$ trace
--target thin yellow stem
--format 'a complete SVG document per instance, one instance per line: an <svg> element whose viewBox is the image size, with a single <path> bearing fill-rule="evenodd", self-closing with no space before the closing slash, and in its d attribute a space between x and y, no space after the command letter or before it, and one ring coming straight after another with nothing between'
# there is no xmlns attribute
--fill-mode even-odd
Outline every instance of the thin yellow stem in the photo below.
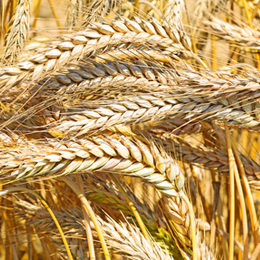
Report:
<svg viewBox="0 0 260 260"><path fill-rule="evenodd" d="M16 0L13 0L12 3L12 12L14 15L15 10L17 5Z"/></svg>
<svg viewBox="0 0 260 260"><path fill-rule="evenodd" d="M6 195L7 194L11 192L22 191L27 192L25 193L30 193L39 199L43 205L47 210L51 216L60 234L65 247L66 251L68 255L69 260L73 260L73 258L70 250L66 239L64 234L58 221L55 215L51 209L42 197L37 193L29 189L21 187L14 187L4 190L0 191L0 196Z"/></svg>
<svg viewBox="0 0 260 260"><path fill-rule="evenodd" d="M258 3L253 12L252 13L250 21L251 20L252 23L260 7L260 1L258 1Z"/></svg>
<svg viewBox="0 0 260 260"><path fill-rule="evenodd" d="M53 4L52 1L53 0L48 0L49 2L50 7L54 16L56 20L57 25L60 31L62 31L61 24L58 18L58 16L55 9Z"/></svg>
<svg viewBox="0 0 260 260"><path fill-rule="evenodd" d="M243 259L246 260L248 259L248 229L247 214L246 209L245 200L239 175L237 167L237 165L235 165L234 169L235 179L239 197L240 207L242 215L242 219L243 235L243 245L244 249L243 254Z"/></svg>
<svg viewBox="0 0 260 260"><path fill-rule="evenodd" d="M247 6L246 0L242 0L242 3L244 7L247 19L250 27L253 28L252 21L250 15L250 13Z"/></svg>
<svg viewBox="0 0 260 260"><path fill-rule="evenodd" d="M187 196L185 195L183 191L180 191L179 193L180 197L184 200L188 207L190 216L190 229L192 237L192 246L193 256L193 260L199 260L198 253L198 249L196 233L195 220L194 212L193 209L192 205L189 200Z"/></svg>
<svg viewBox="0 0 260 260"><path fill-rule="evenodd" d="M249 213L251 222L252 230L254 241L254 246L257 247L258 243L258 235L257 231L259 227L256 211L253 198L251 191L244 168L243 164L236 147L232 141L232 147L235 157L236 158L239 171L243 186L246 194L248 205Z"/></svg>
<svg viewBox="0 0 260 260"><path fill-rule="evenodd" d="M105 240L103 236L101 228L96 218L95 214L85 196L84 195L71 179L68 177L64 176L60 178L75 192L75 193L81 201L83 206L87 210L94 225L101 243L104 254L106 260L111 260L110 255L109 257L109 252L106 245Z"/></svg>
<svg viewBox="0 0 260 260"><path fill-rule="evenodd" d="M132 211L134 215L145 238L151 241L151 239L142 220L140 215L136 208L132 202L122 186L113 174L110 174L111 179L113 179L113 180L124 197Z"/></svg>
<svg viewBox="0 0 260 260"><path fill-rule="evenodd" d="M216 46L216 42L215 42L216 40L214 35L211 35L211 45L212 57L212 61L211 66L212 64L212 70L217 70L217 64L216 60L217 62Z"/></svg>
<svg viewBox="0 0 260 260"><path fill-rule="evenodd" d="M84 208L83 212L85 221L86 228L86 232L87 236L89 250L90 260L94 260L96 259L95 254L93 239L90 223L90 220L89 215L85 208ZM84 191L82 178L80 174L76 174L76 178L77 184L82 192L85 197Z"/></svg>
<svg viewBox="0 0 260 260"><path fill-rule="evenodd" d="M36 5L35 12L35 16L33 21L32 28L35 28L36 26L36 25L38 18L39 11L41 3L41 0L38 0L37 4Z"/></svg>
<svg viewBox="0 0 260 260"><path fill-rule="evenodd" d="M230 214L229 219L230 217L229 236L230 234L229 241L229 260L233 260L234 254L234 244L235 224L235 188L234 177L235 161L232 150L231 144L231 140L228 128L226 124L225 125L226 136L227 142L227 146L229 162L229 173L230 181L229 190L230 192L229 196L230 206Z"/></svg>
<svg viewBox="0 0 260 260"><path fill-rule="evenodd" d="M135 10L138 14L140 10L139 11L140 4L139 0L135 0L135 8L136 8Z"/></svg>

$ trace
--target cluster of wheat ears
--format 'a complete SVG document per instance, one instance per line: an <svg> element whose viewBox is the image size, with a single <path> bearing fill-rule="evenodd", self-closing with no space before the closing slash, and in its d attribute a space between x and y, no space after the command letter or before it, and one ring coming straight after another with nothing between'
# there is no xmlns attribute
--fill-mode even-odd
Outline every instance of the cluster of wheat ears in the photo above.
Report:
<svg viewBox="0 0 260 260"><path fill-rule="evenodd" d="M259 4L248 0L209 1L169 0L106 0L102 1L80 0L57 1L45 0L2 0L0 4L0 51L1 55L0 72L0 259L12 260L55 259L162 259L225 259L260 259L260 232L258 218L259 211L260 165L258 155L260 144L260 59ZM51 29L46 26L48 18L54 22ZM40 18L49 7L47 19Z"/></svg>

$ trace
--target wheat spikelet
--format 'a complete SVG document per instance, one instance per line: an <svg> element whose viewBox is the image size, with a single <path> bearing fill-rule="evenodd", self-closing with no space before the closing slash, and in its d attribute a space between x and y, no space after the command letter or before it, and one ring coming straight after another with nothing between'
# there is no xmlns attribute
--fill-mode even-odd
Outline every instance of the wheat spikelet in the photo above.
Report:
<svg viewBox="0 0 260 260"><path fill-rule="evenodd" d="M125 252L132 259L151 259L155 260L160 259L166 259L168 260L173 259L168 253L164 253L156 243L150 243L150 241L146 240L137 228L133 228L133 227L129 225L125 226L121 223L121 225L114 221L111 218L107 224L105 221L100 220L102 229L106 231L105 237L112 248L120 252Z"/></svg>

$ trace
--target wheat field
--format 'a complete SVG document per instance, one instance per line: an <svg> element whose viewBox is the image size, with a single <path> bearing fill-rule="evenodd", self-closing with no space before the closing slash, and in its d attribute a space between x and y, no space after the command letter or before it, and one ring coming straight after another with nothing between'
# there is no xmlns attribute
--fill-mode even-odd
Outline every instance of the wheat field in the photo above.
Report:
<svg viewBox="0 0 260 260"><path fill-rule="evenodd" d="M165 260L235 259L260 260L260 230L259 226L260 206L260 72L260 2L248 0L186 0L66 0L0 0L1 15L0 50L0 260L112 259Z"/></svg>

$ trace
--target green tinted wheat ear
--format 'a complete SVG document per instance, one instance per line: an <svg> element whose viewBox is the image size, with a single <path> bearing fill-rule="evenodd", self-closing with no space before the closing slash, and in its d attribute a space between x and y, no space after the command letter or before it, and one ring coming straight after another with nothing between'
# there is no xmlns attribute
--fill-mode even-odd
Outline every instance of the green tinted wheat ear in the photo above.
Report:
<svg viewBox="0 0 260 260"><path fill-rule="evenodd" d="M86 195L87 199L91 201L96 203L101 208L109 214L107 207L108 204L110 209L113 211L113 218L118 217L115 214L115 210L119 210L118 218L120 218L123 212L125 217L129 216L133 217L133 214L130 208L125 201L121 193L117 189L113 182L109 182L105 176L101 175L102 176L87 175L87 180L84 184L84 188ZM149 232L152 236L154 240L158 242L162 248L167 250L174 258L178 259L182 258L181 257L180 253L171 235L162 227L158 224L161 220L160 221L159 209L152 211L150 207L146 204L142 204L139 199L135 196L133 192L128 186L124 185L124 188L131 200L131 201L139 212L144 223ZM120 179L120 183L122 183L123 179ZM104 204L104 210L102 207Z"/></svg>
<svg viewBox="0 0 260 260"><path fill-rule="evenodd" d="M192 239L191 233L190 216L189 210L185 201L180 197L169 198L163 197L159 202L162 209L162 213L164 217L164 219L167 223L177 241L180 249L185 260L186 259L194 259L191 257L192 253L191 246L193 238ZM206 249L202 247L198 248L198 252L199 258L197 259L202 259L202 251ZM209 252L206 259L214 259L214 256ZM198 237L194 238L198 240Z"/></svg>
<svg viewBox="0 0 260 260"><path fill-rule="evenodd" d="M12 18L12 24L8 32L7 31L7 36L5 44L5 49L1 61L6 64L11 64L16 61L17 55L18 57L21 50L22 50L25 44L25 42L27 38L27 34L29 30L30 16L30 8L31 0L19 0L16 7L15 12Z"/></svg>
<svg viewBox="0 0 260 260"><path fill-rule="evenodd" d="M135 228L129 224L126 226L122 223L120 224L111 219L110 219L108 223L104 221L100 220L102 228L105 232L105 236L106 240L111 248L119 252L121 252L131 259L160 260L169 260L173 259L167 252L163 252L162 250L156 243L146 240L137 228Z"/></svg>

